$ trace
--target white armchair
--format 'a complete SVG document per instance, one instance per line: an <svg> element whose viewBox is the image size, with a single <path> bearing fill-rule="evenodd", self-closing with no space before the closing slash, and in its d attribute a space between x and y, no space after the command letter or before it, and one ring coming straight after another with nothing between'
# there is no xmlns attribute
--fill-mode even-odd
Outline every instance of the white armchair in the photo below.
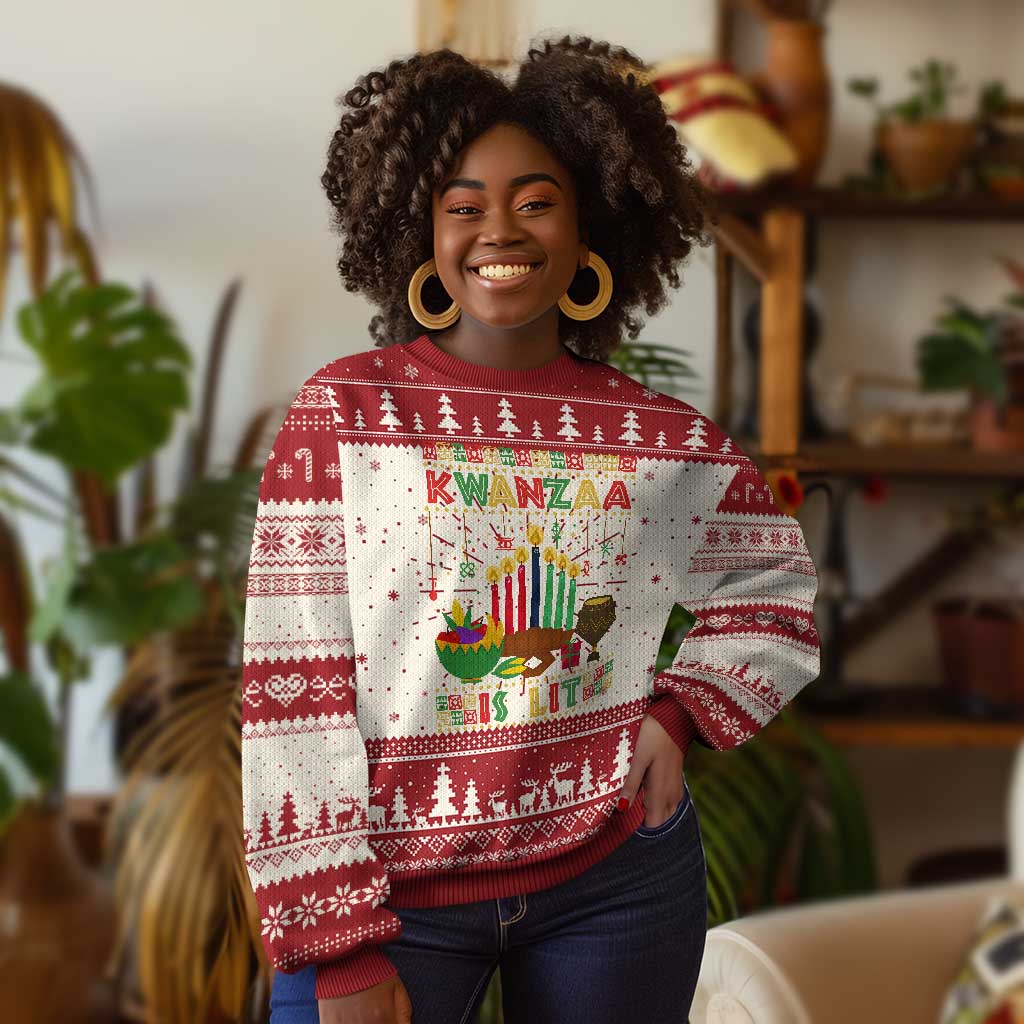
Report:
<svg viewBox="0 0 1024 1024"><path fill-rule="evenodd" d="M941 1004L980 916L991 898L1005 892L1024 902L1024 744L1017 751L1008 802L1009 875L971 882L885 892L807 905L761 911L710 929L689 1020L698 1024L936 1024Z"/></svg>

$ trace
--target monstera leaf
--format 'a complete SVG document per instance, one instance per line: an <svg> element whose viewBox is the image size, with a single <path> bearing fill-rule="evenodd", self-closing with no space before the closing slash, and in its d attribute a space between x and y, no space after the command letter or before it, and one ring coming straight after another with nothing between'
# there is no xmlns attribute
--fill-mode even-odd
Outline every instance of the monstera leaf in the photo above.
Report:
<svg viewBox="0 0 1024 1024"><path fill-rule="evenodd" d="M20 436L31 447L78 469L96 472L109 486L118 475L160 447L170 436L175 411L188 406L185 370L191 366L191 355L177 336L172 321L158 311L141 305L131 287L116 283L86 285L77 280L78 270L68 270L58 276L42 296L18 309L17 322L23 341L36 352L44 371L15 410L3 413L4 436Z"/></svg>

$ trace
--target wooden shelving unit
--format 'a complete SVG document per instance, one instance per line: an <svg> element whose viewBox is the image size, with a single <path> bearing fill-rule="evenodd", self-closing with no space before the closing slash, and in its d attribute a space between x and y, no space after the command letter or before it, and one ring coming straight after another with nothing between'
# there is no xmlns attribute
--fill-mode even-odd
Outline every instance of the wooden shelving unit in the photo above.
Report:
<svg viewBox="0 0 1024 1024"><path fill-rule="evenodd" d="M1017 480L1024 478L1024 454L977 451L965 445L920 445L865 447L843 437L811 442L802 439L801 400L804 355L802 349L805 280L804 245L807 229L820 219L925 220L944 222L1024 222L1024 201L1008 201L987 193L968 193L921 200L827 186L803 190L771 185L760 190L717 194L709 224L715 239L716 303L716 360L713 417L725 426L730 420L732 368L732 287L737 261L761 284L760 377L758 382L759 438L735 437L774 486L780 473L842 477L880 476L918 479ZM874 688L861 710L808 716L837 742L908 746L1014 746L1024 739L1024 721L1010 724L968 721L944 709L938 687ZM870 611L850 621L850 637L859 642L891 618L890 612L908 599L906 581L937 580L942 566L958 564L943 549L963 547L963 542L946 537L901 574L901 581L889 586ZM735 4L721 0L716 27L718 58L729 59Z"/></svg>
<svg viewBox="0 0 1024 1024"><path fill-rule="evenodd" d="M866 476L877 474L888 477L913 478L931 478L1024 479L1024 454L1011 452L980 452L966 445L924 444L896 446L866 446L840 439L801 443L797 451L789 455L765 453L756 438L736 436L735 440L763 471L784 469L799 474L846 476Z"/></svg>
<svg viewBox="0 0 1024 1024"><path fill-rule="evenodd" d="M854 191L832 186L822 186L797 192L788 189L772 188L754 192L723 193L716 197L718 209L721 213L736 215L761 214L774 208L786 208L817 217L948 220L1015 222L1024 220L1024 200L1009 201L987 193L965 193L960 195L914 200L881 194Z"/></svg>

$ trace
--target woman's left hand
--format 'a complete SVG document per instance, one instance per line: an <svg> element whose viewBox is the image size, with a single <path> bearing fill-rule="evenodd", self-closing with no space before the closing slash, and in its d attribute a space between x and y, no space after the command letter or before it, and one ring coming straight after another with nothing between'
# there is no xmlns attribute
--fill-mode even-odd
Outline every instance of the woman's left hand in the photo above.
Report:
<svg viewBox="0 0 1024 1024"><path fill-rule="evenodd" d="M626 810L632 804L642 784L644 805L646 810L644 824L648 827L656 827L668 819L682 798L684 790L683 753L681 749L656 719L649 714L642 721L631 765L620 794L619 810ZM622 798L628 800L627 804L620 803Z"/></svg>

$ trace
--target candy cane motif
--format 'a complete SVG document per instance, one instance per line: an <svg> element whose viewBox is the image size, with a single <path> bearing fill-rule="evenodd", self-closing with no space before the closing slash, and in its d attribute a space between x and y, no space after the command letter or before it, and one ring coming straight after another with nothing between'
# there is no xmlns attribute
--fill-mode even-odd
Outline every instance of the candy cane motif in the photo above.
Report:
<svg viewBox="0 0 1024 1024"><path fill-rule="evenodd" d="M745 503L748 507L750 504L750 495L754 485L753 483L749 481L745 483Z"/></svg>
<svg viewBox="0 0 1024 1024"><path fill-rule="evenodd" d="M312 482L313 475L312 470L312 452L310 448L304 447L296 451L295 456L296 459L305 458L305 482L308 483Z"/></svg>

